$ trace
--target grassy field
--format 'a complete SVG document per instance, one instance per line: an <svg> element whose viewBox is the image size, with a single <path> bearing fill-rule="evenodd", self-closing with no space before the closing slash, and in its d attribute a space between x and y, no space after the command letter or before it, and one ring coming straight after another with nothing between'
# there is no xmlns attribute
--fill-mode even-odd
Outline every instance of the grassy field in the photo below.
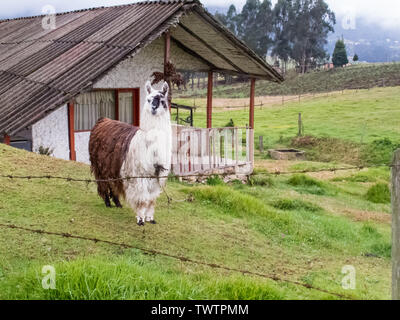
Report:
<svg viewBox="0 0 400 320"><path fill-rule="evenodd" d="M292 145L292 138L296 136L298 131L298 113L302 114L304 134L324 139L320 140L319 148L310 148L319 153L311 160L336 161L351 163L390 162L391 152L400 144L400 86L391 88L377 88L369 90L349 91L314 98L299 102L293 101L283 106L279 104L261 108L255 107L255 140L257 145L259 134L264 137L265 148L288 146ZM213 114L213 127L225 126L231 118L235 126L244 126L249 123L249 109L233 110L222 108L215 108ZM206 122L205 101L197 99L195 103L201 107L195 112L195 126L204 127ZM370 159L374 153L379 152L382 148L386 156L380 156L376 159ZM191 99L174 99L179 103L190 103ZM332 155L336 153L336 158Z"/></svg>
<svg viewBox="0 0 400 320"><path fill-rule="evenodd" d="M396 86L400 85L400 80L399 76L400 68L400 63L390 63L386 64L363 64L342 68L310 72L303 75L299 75L295 72L290 72L286 75L284 84L275 84L268 81L258 81L256 88L256 96L275 95L293 95L325 92L340 91L344 89L367 89L378 86ZM214 96L220 98L243 98L249 96L250 89L248 83L239 83L231 85L219 85L214 88ZM189 90L180 93L181 97L203 97L207 94L205 88L191 90L188 84Z"/></svg>
<svg viewBox="0 0 400 320"><path fill-rule="evenodd" d="M169 205L164 194L158 200L156 212L157 225L136 226L134 213L129 209L106 208L97 195L95 185L55 180L0 180L0 224L13 224L24 227L104 239L181 256L208 263L261 273L343 294L355 299L386 299L390 297L391 263L390 193L388 187L390 173L388 168L312 173L304 175L270 176L267 171L314 170L363 163L388 163L393 149L399 145L400 88L378 88L355 92L335 93L327 97L256 109L255 140L263 134L265 147L294 146L307 151L308 162L273 161L256 151L256 173L247 184L236 183L226 184L215 178L204 184L191 185L170 180L166 190L173 199L180 200L190 197L193 201L175 201ZM106 244L33 233L0 227L0 299L337 299L337 296L281 281L275 281L179 261L166 257L144 253L136 249L126 249ZM77 163L62 161L0 145L0 174L27 175L51 175L90 178L89 166ZM235 125L247 125L249 110L226 110L218 107L213 114L213 126L225 126L231 118ZM44 290L41 286L43 265L53 265L57 271L56 290ZM353 265L356 271L356 290L342 290L342 267ZM305 136L296 139L298 112L303 114ZM195 126L205 126L205 110L201 108L195 112Z"/></svg>
<svg viewBox="0 0 400 320"><path fill-rule="evenodd" d="M252 178L250 185L235 184L227 185L214 178L212 185L192 185L170 181L166 191L175 199L184 199L191 193L194 198L193 202L174 202L169 206L163 194L158 201L156 213L157 225L136 226L134 214L127 207L107 209L97 195L95 185L52 180L18 180L2 179L0 183L0 224L10 224L99 238L157 250L198 260L271 275L311 285L358 299L386 299L390 297L390 276L391 272L390 251L390 206L378 184L387 186L389 171L383 168L327 175L270 177L265 175ZM0 299L336 299L336 296L291 284L209 268L135 250L79 240L1 228L0 237ZM86 178L90 176L88 166L38 155L0 145L0 174L29 175L53 175ZM41 285L42 277L41 270L44 265L53 265L57 271L56 290L44 290ZM356 290L344 290L341 286L343 275L341 271L344 265L353 265L356 270ZM325 165L318 163L279 163L291 170L301 167ZM277 164L269 160L257 160L257 169L259 173Z"/></svg>

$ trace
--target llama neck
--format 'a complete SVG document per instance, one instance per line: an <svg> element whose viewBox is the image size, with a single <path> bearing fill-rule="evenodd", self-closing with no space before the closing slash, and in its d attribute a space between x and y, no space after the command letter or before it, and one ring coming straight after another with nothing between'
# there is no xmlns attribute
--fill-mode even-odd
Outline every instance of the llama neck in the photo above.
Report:
<svg viewBox="0 0 400 320"><path fill-rule="evenodd" d="M151 113L147 112L144 112L141 122L140 128L145 131L156 130L160 130L166 132L166 133L171 130L170 116L170 112L166 112L163 116L154 117Z"/></svg>

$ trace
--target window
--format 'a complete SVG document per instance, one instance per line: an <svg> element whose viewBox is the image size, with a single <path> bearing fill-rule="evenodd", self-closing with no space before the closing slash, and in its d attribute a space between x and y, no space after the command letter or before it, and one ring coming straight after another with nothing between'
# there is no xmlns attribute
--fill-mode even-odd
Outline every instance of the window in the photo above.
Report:
<svg viewBox="0 0 400 320"><path fill-rule="evenodd" d="M74 106L74 131L90 131L100 117L105 117L139 126L139 89L118 89L116 90L98 90L82 94L77 97Z"/></svg>
<svg viewBox="0 0 400 320"><path fill-rule="evenodd" d="M119 102L118 100L119 106L119 119L120 121L133 124L133 92L123 91L125 92L118 92L118 96Z"/></svg>
<svg viewBox="0 0 400 320"><path fill-rule="evenodd" d="M99 118L106 117L111 119L115 119L115 95L113 91L92 91L94 92L85 93L78 96L75 103L74 108L75 119L74 123L75 127L75 131L86 131L91 130Z"/></svg>

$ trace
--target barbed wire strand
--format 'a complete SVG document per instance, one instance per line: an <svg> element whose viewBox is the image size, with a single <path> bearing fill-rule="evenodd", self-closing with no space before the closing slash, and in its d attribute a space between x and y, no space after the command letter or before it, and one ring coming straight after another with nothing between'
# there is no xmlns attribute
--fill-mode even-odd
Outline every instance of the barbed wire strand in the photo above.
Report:
<svg viewBox="0 0 400 320"><path fill-rule="evenodd" d="M205 178L219 176L224 177L232 175L254 176L273 175L286 175L306 173L334 172L339 171L359 170L385 167L390 168L396 165L381 164L379 165L359 166L339 167L315 169L296 170L286 171L281 171L277 169L274 171L259 172L251 174L241 174L225 172L223 173L212 173L208 174L198 173L178 175L174 174L167 176L151 175L122 177L106 179L85 179L59 176L45 175L35 176L31 175L27 176L11 175L13 174L0 175L0 178L35 180L33 179L64 180L68 182L81 182L90 183L105 182L128 181L138 179L156 179L191 178L189 177Z"/></svg>
<svg viewBox="0 0 400 320"><path fill-rule="evenodd" d="M275 275L271 275L247 270L228 267L223 265L196 260L182 256L168 253L152 249L148 249L124 243L115 242L113 241L76 235L69 233L62 233L24 227L19 226L12 224L6 224L0 223L0 228L5 228L24 231L39 234L43 234L62 237L69 239L76 239L95 242L93 243L102 243L121 247L125 249L134 249L149 254L171 258L183 262L206 266L214 269L218 269L227 271L240 273L244 275L257 276L277 282L283 282L303 287L309 289L315 290L320 292L338 297L342 299L355 300L355 298L350 296L320 288L312 285L293 280L281 278Z"/></svg>

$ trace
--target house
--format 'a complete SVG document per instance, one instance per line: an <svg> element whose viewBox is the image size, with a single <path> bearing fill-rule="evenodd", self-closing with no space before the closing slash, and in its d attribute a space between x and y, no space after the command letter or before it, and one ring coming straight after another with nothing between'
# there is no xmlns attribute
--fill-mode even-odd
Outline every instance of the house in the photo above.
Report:
<svg viewBox="0 0 400 320"><path fill-rule="evenodd" d="M53 157L89 163L88 144L91 129L97 120L103 116L140 126L141 107L145 98L144 85L154 72L165 72L164 67L169 61L179 70L208 72L207 129L175 127L174 153L175 157L174 172L189 173L214 169L247 165L245 170L252 170L254 114L254 94L255 78L279 82L283 80L281 75L239 40L210 15L197 0L173 0L168 1L146 1L132 4L75 11L55 15L55 28L45 28L42 23L44 16L39 16L5 20L0 20L0 142L36 152L41 148L50 148ZM239 128L212 128L212 72L246 75L251 82L249 126L241 133ZM241 150L242 142L240 134L246 135L245 156ZM193 135L203 141L198 145L193 147Z"/></svg>

